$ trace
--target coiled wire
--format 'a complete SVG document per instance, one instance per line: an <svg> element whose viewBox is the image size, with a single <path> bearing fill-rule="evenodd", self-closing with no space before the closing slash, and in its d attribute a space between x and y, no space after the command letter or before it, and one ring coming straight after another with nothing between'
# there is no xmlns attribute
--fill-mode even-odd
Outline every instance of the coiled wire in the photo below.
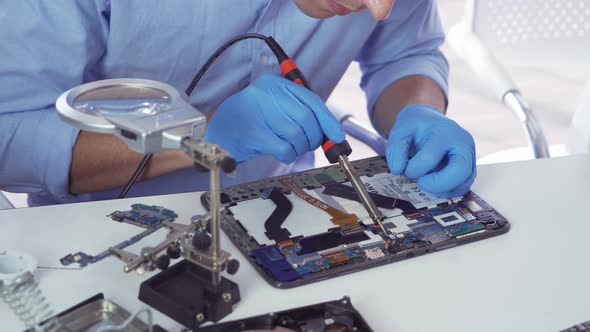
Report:
<svg viewBox="0 0 590 332"><path fill-rule="evenodd" d="M31 272L26 272L14 279L12 282L4 284L0 282L0 297L23 323L25 324L28 329L32 329L39 332L62 332L67 330L62 327L57 318L47 320L54 315L46 298L42 293L38 286L38 281Z"/></svg>

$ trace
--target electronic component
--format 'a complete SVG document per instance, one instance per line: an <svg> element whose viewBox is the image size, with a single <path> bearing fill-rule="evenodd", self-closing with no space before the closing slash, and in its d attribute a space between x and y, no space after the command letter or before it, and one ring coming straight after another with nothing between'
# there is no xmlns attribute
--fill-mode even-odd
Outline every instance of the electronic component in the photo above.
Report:
<svg viewBox="0 0 590 332"><path fill-rule="evenodd" d="M275 209L265 222L264 225L266 231L265 233L268 238L275 241L280 242L288 240L290 235L289 231L281 227L294 207L289 200L278 188L274 187L264 191L262 198L265 199L269 199L276 205Z"/></svg>
<svg viewBox="0 0 590 332"><path fill-rule="evenodd" d="M482 207L478 205L475 201L471 200L465 200L461 203L465 206L471 211L474 212L478 212L482 210Z"/></svg>
<svg viewBox="0 0 590 332"><path fill-rule="evenodd" d="M456 226L450 227L449 226L449 230L452 236L458 237L473 233L474 232L480 231L485 229L485 225L480 223L464 223Z"/></svg>
<svg viewBox="0 0 590 332"><path fill-rule="evenodd" d="M298 187L296 183L289 179L284 179L279 182L292 191L297 196L313 206L320 209L328 214L332 217L331 221L336 225L342 226L353 223L358 223L359 219L355 214L350 214L342 211L330 206L327 204L312 196L307 194L302 190Z"/></svg>
<svg viewBox="0 0 590 332"><path fill-rule="evenodd" d="M416 224L420 222L418 221L409 219L403 215L399 215L387 220L389 222L393 225L392 231L397 234L404 233L411 231L410 224Z"/></svg>
<svg viewBox="0 0 590 332"><path fill-rule="evenodd" d="M269 199L263 199L259 196L254 197L248 196L254 198L240 202L227 208L229 212L235 216L239 228L249 234L248 237L257 242L257 245L273 245L277 242L267 237L265 224L278 206ZM330 216L323 211L296 197L292 194L283 194L292 205L292 209L285 221L281 223L281 227L289 231L291 237L310 236L326 232L327 229L338 227L331 222ZM319 195L313 190L303 189L305 193L315 197L319 199ZM300 220L314 220L314 223L301 223ZM276 186L270 186L259 190L260 194L266 189L275 187Z"/></svg>
<svg viewBox="0 0 590 332"><path fill-rule="evenodd" d="M415 181L388 173L387 161L382 156L353 162L367 188L370 195L384 217L383 223L389 233L385 236L379 226L373 223L346 178L337 167L328 167L280 177L263 180L224 189L223 194L227 206L222 215L222 225L227 234L267 281L278 287L292 287L381 264L395 261L504 233L509 229L509 224L500 214L471 191L463 197L449 199L439 198L420 190ZM207 203L206 193L201 199Z"/></svg>
<svg viewBox="0 0 590 332"><path fill-rule="evenodd" d="M392 209L398 208L402 210L404 214L409 215L419 213L417 208L409 202L399 198L388 197L375 192L370 192L369 194L375 203L379 208ZM334 183L327 186L323 193L327 195L335 196L359 202L358 197L351 186L339 183Z"/></svg>
<svg viewBox="0 0 590 332"><path fill-rule="evenodd" d="M369 192L379 194L388 197L397 198L409 202L417 209L421 209L427 207L432 207L442 203L449 203L449 202L461 200L461 197L450 199L440 198L421 190L418 186L416 181L399 175L394 175L383 170L379 173L375 174L369 174L373 176L367 176L361 177Z"/></svg>
<svg viewBox="0 0 590 332"><path fill-rule="evenodd" d="M123 222L146 229L142 232L109 248L95 255L91 255L81 251L79 251L73 254L69 254L61 258L60 262L63 266L67 266L76 263L81 269L90 264L95 263L112 255L114 250L121 250L134 244L157 231L164 226L164 222L173 222L178 216L174 211L158 206L151 206L143 204L132 204L132 210L126 211L116 211L108 215L112 220L119 222Z"/></svg>
<svg viewBox="0 0 590 332"><path fill-rule="evenodd" d="M380 258L385 256L385 254L382 249L378 248L372 248L365 250L365 254L368 259L375 259Z"/></svg>
<svg viewBox="0 0 590 332"><path fill-rule="evenodd" d="M441 226L446 227L462 223L464 223L466 220L460 215L455 211L451 212L432 216Z"/></svg>
<svg viewBox="0 0 590 332"><path fill-rule="evenodd" d="M342 332L347 331L370 332L372 330L365 320L360 314L352 305L349 297L345 297L339 300L322 303L243 319L200 328L199 331L208 332L262 331L278 330L288 332L293 331L308 332L321 331Z"/></svg>
<svg viewBox="0 0 590 332"><path fill-rule="evenodd" d="M108 215L113 221L123 222L144 228L151 228L165 221L172 222L179 216L173 211L160 206L152 206L141 204L134 204L131 206L132 210L128 211L116 211Z"/></svg>

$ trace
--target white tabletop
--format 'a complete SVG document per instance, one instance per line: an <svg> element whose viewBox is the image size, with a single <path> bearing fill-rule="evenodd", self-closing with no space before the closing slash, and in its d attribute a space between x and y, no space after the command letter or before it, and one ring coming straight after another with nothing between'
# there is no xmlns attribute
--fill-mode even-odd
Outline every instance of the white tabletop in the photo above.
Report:
<svg viewBox="0 0 590 332"><path fill-rule="evenodd" d="M478 180L472 189L505 216L513 225L508 234L443 251L289 290L274 289L263 280L224 235L221 244L241 261L241 268L237 275L229 277L240 285L242 300L227 319L234 319L341 298L346 294L376 331L556 331L590 319L590 203L590 156L575 156L563 158L480 166ZM79 250L94 254L115 243L138 233L137 227L113 222L104 216L115 210L127 210L136 202L161 205L176 211L182 221L202 211L198 193L192 193L25 209L0 211L0 247L25 251L37 256L40 266L60 266L58 259ZM130 311L134 311L142 305L137 299L139 284L148 277L122 273L123 263L111 257L81 270L39 270L42 290L59 312L100 291ZM4 304L0 304L1 331L17 331L23 327ZM159 314L155 318L159 324L173 331L180 330L179 325ZM157 241L163 234L163 230L128 249L133 251Z"/></svg>

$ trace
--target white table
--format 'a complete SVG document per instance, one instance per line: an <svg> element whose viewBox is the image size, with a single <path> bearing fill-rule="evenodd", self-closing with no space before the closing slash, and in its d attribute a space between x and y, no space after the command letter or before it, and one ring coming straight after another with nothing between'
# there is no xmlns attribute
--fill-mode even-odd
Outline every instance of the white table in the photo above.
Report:
<svg viewBox="0 0 590 332"><path fill-rule="evenodd" d="M575 156L562 158L481 166L473 190L503 214L513 225L508 234L443 251L290 290L281 290L268 286L224 235L222 245L241 261L241 268L237 275L229 277L240 284L242 300L228 319L235 319L350 296L352 301L376 331L556 331L590 319L590 156ZM135 227L110 221L105 215L115 210L126 210L135 202L163 205L177 212L181 218L187 218L202 211L198 193L183 194L25 209L0 211L0 247L18 249L34 254L43 266L59 266L58 259L66 254L80 250L93 254L138 232ZM101 292L130 311L135 311L141 304L137 299L138 287L143 278L122 272L123 263L114 258L109 258L81 270L39 270L42 289L57 310L61 311L96 293ZM17 331L23 327L4 304L0 304L0 331ZM166 328L176 332L181 327L159 313L155 319ZM164 230L131 247L130 251L157 241Z"/></svg>

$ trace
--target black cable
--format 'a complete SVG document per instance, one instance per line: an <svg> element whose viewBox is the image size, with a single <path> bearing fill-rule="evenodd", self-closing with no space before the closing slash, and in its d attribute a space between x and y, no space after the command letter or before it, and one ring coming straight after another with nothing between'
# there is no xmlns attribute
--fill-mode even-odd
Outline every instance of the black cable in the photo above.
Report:
<svg viewBox="0 0 590 332"><path fill-rule="evenodd" d="M145 168L151 160L152 154L145 154L140 163L124 188L119 195L119 198L125 198L128 192L143 172Z"/></svg>
<svg viewBox="0 0 590 332"><path fill-rule="evenodd" d="M215 60L226 50L234 44L242 40L249 39L261 39L268 43L268 37L260 34L250 33L238 36L223 44L207 61L199 70L185 91L186 95L190 96L198 83ZM119 195L119 198L124 198L147 166L151 160L152 154L146 154L132 176L129 180L124 188Z"/></svg>
<svg viewBox="0 0 590 332"><path fill-rule="evenodd" d="M248 33L236 37L230 40L221 46L207 61L196 74L191 82L185 91L185 93L189 96L191 95L195 87L203 76L207 70L218 57L226 50L234 44L242 40L249 39L260 39L266 42L269 38L260 34L252 33Z"/></svg>

